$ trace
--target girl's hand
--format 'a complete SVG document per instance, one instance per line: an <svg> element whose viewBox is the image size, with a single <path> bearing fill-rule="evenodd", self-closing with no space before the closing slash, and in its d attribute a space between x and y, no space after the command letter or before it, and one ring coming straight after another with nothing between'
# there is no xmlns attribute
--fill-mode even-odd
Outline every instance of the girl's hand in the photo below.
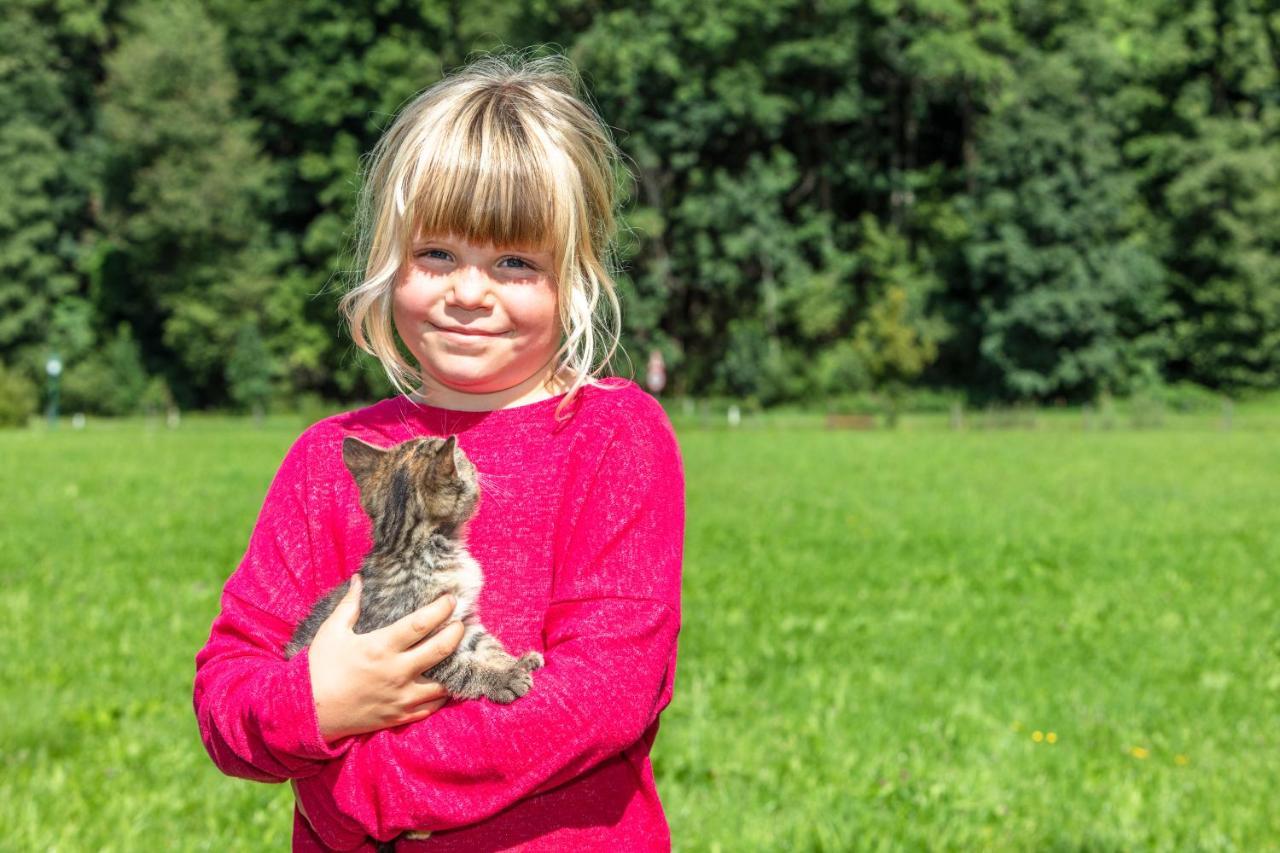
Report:
<svg viewBox="0 0 1280 853"><path fill-rule="evenodd" d="M383 729L422 719L437 711L449 698L441 684L425 680L422 674L452 653L465 632L461 621L444 624L455 608L453 596L445 596L385 627L362 635L353 631L359 615L361 580L358 574L353 577L346 595L318 630L309 647L309 671L321 736L330 743L346 736Z"/></svg>

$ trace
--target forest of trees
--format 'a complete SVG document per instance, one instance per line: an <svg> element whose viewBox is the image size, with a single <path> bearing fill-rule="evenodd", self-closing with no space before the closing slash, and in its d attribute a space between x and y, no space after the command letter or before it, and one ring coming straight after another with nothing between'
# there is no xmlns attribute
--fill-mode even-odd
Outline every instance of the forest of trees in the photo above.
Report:
<svg viewBox="0 0 1280 853"><path fill-rule="evenodd" d="M352 264L350 230L360 160L402 102L478 51L548 45L574 60L630 162L635 181L625 217L625 343L639 372L653 347L665 354L673 393L743 396L770 405L893 386L956 389L978 400L1077 401L1185 382L1232 394L1280 386L1280 2L1276 0L565 0L364 0L6 0L0 41L0 364L42 388L49 355L61 357L64 406L120 414L146 406L243 407L311 395L350 400L381 396L387 387L341 329L334 306Z"/></svg>

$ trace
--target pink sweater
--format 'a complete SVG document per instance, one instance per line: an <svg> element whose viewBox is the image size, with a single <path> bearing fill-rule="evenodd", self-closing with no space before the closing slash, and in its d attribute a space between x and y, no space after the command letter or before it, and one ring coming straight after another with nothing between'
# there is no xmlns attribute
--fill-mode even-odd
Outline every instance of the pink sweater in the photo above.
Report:
<svg viewBox="0 0 1280 853"><path fill-rule="evenodd" d="M225 587L208 643L197 655L194 702L202 739L215 764L226 774L268 782L295 779L308 820L295 813L294 850L367 849L406 830L430 830L429 840L400 843L402 850L642 850L670 848L669 833L655 788L649 756L661 710L670 702L680 615L680 577L683 534L683 474L674 435L661 408L633 383L614 380L615 388L582 390L567 422L556 422L557 398L506 410L470 413L414 405L400 397L322 421L307 430L290 449L271 485L244 557ZM331 746L319 736L305 651L287 662L281 653L293 629L320 595L356 571L371 542L369 521L359 507L357 489L341 460L340 443L349 434L386 447L415 436L453 434L481 472L482 502L469 528L469 548L485 571L480 618L514 653L538 649L547 659L529 694L507 707L480 700L451 703L424 721L345 739Z"/></svg>

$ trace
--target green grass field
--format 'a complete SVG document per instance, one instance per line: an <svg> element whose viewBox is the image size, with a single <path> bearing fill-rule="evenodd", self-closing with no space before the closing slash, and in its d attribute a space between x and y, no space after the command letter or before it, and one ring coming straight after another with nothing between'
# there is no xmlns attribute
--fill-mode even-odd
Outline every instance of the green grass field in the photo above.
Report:
<svg viewBox="0 0 1280 853"><path fill-rule="evenodd" d="M1209 424L1145 432L1058 430L845 432L798 429L682 430L689 498L684 627L675 703L665 714L654 760L677 846L680 850L1011 849L1255 849L1280 847L1280 618L1280 434L1270 429L1223 432ZM290 823L288 790L220 777L199 743L189 699L194 654L206 637L222 582L237 563L270 475L301 423L275 420L263 428L214 419L188 421L176 432L137 423L0 433L4 485L0 503L0 850L286 849Z"/></svg>

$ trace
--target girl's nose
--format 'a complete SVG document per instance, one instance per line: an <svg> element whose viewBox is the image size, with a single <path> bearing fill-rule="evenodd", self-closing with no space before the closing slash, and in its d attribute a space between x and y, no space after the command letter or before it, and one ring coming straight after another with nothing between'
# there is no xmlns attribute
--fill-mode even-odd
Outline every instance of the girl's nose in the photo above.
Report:
<svg viewBox="0 0 1280 853"><path fill-rule="evenodd" d="M450 286L445 295L447 304L461 308L472 308L487 307L490 295L491 282L489 276L475 266L464 266L455 270L451 278Z"/></svg>

